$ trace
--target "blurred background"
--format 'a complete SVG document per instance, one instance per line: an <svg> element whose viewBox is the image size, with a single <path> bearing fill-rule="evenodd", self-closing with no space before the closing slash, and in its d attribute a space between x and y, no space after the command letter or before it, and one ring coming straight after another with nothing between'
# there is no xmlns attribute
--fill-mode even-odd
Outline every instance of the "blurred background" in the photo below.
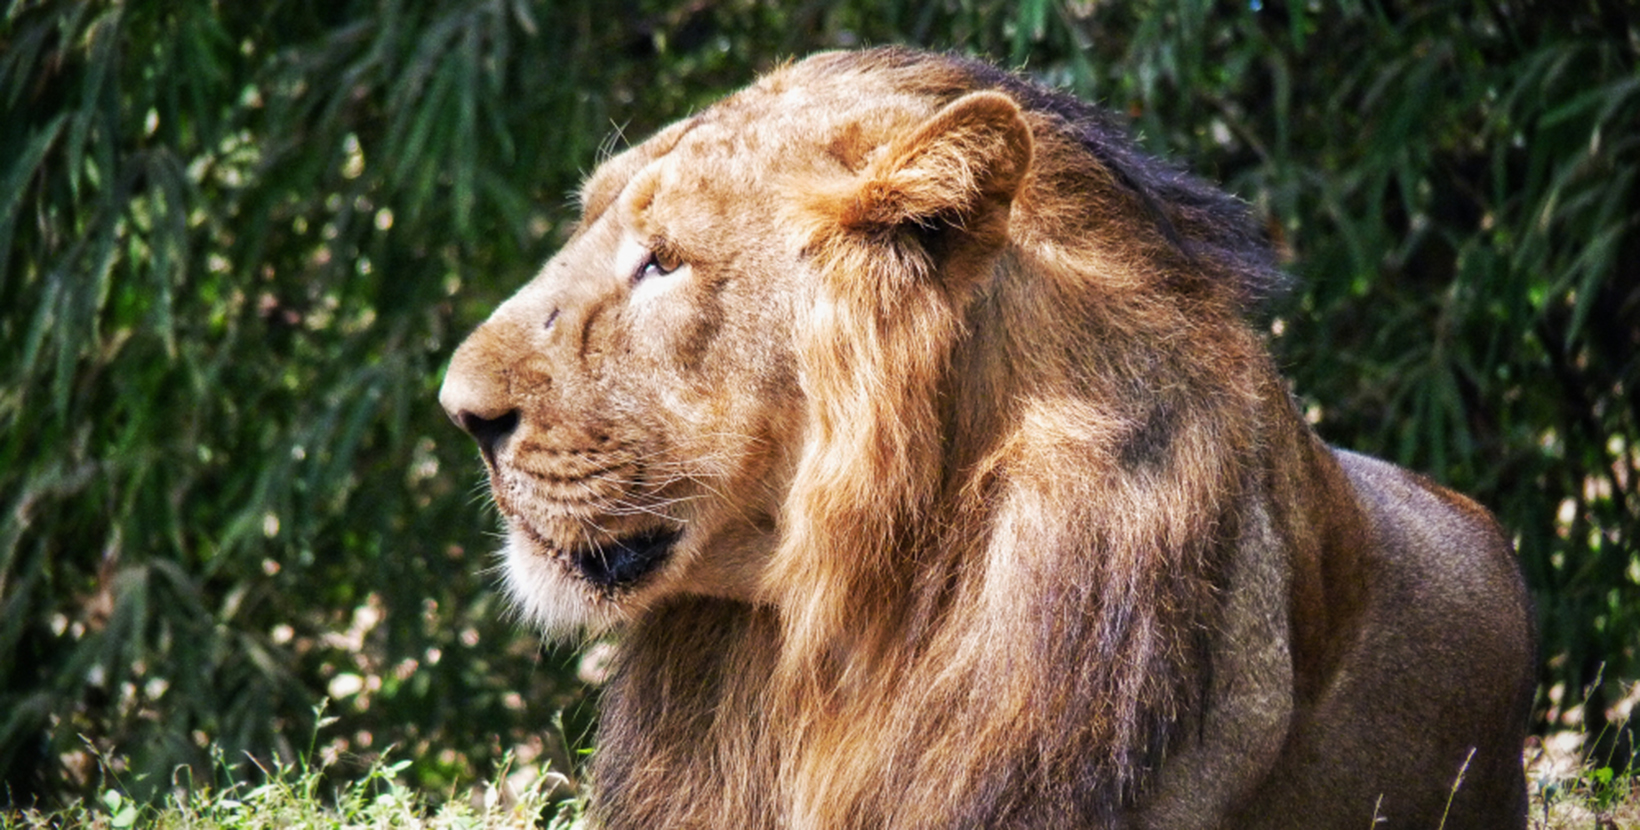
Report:
<svg viewBox="0 0 1640 830"><path fill-rule="evenodd" d="M0 25L0 771L6 804L53 803L90 790L112 769L138 794L235 774L314 752L345 773L392 745L414 784L447 795L492 772L508 752L520 766L572 772L594 722L599 656L543 644L509 615L495 589L496 526L476 451L435 406L450 350L566 238L576 183L607 153L699 108L782 60L821 49L901 42L988 56L1125 114L1143 145L1235 191L1258 209L1296 281L1260 320L1310 419L1328 441L1394 459L1474 496L1498 513L1517 543L1542 627L1538 732L1577 731L1625 757L1640 634L1640 6L1633 0L1107 2L1050 0L690 0L267 0L12 0Z"/></svg>

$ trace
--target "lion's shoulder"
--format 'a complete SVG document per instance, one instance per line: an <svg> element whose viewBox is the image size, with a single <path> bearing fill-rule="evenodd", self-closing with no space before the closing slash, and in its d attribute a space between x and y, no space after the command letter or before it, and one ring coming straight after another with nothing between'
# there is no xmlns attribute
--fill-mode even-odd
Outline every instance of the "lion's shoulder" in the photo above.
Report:
<svg viewBox="0 0 1640 830"><path fill-rule="evenodd" d="M1416 602L1428 601L1440 606L1463 604L1446 610L1459 614L1523 603L1525 592L1511 543L1491 513L1477 502L1422 475L1380 459L1337 448L1334 453L1371 528L1371 537L1362 540L1361 549L1377 558L1378 572L1391 574Z"/></svg>

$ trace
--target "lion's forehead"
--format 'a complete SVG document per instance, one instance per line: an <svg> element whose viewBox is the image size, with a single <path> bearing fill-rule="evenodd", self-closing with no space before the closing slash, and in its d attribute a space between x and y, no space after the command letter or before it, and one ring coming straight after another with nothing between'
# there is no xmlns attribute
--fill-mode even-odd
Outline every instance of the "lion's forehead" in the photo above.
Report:
<svg viewBox="0 0 1640 830"><path fill-rule="evenodd" d="M638 235L665 236L641 225L645 214L658 203L670 203L676 208L657 221L691 222L703 228L734 223L739 229L771 231L782 222L782 205L801 201L827 178L860 175L883 149L919 126L954 99L987 83L959 62L907 60L907 56L884 52L871 54L829 53L776 69L753 84L689 118L666 127L646 141L604 163L589 180L584 196L586 224L597 222L609 205L625 203L624 219L636 222Z"/></svg>
<svg viewBox="0 0 1640 830"><path fill-rule="evenodd" d="M849 63L812 60L773 71L758 83L724 99L700 113L666 127L647 140L603 162L588 179L582 190L583 230L601 219L608 208L631 195L633 184L648 177L674 194L693 196L720 192L749 203L745 195L778 187L787 177L820 171L851 172L859 170L876 149L933 114L958 88L971 85L968 79L954 75L937 84L918 74L866 71ZM635 200L640 207L648 207L650 192Z"/></svg>
<svg viewBox="0 0 1640 830"><path fill-rule="evenodd" d="M649 170L659 170L672 181L696 188L716 185L738 191L749 185L776 185L785 174L809 172L822 167L854 167L838 150L841 143L851 144L854 155L864 155L919 122L937 109L937 102L920 96L884 89L873 95L851 88L790 86L770 89L754 87L723 101L690 120L680 135L663 133L635 150L648 160L632 179Z"/></svg>

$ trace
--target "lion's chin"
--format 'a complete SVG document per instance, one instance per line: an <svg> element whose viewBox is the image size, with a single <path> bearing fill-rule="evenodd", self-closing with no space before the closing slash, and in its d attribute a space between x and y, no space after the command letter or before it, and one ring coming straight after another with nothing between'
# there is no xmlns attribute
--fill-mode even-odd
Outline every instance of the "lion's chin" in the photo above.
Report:
<svg viewBox="0 0 1640 830"><path fill-rule="evenodd" d="M680 535L672 530L654 530L619 539L598 547L557 554L547 551L531 533L509 523L508 541L502 552L505 589L518 611L531 624L550 637L570 637L583 632L598 632L613 626L627 618L625 595L660 570L670 558Z"/></svg>

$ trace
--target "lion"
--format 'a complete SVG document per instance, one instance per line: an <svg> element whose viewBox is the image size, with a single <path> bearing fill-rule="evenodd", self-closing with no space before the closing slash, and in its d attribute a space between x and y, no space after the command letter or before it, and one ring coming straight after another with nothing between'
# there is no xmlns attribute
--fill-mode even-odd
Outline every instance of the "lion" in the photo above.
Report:
<svg viewBox="0 0 1640 830"><path fill-rule="evenodd" d="M1250 313L1281 282L1269 246L1243 203L1138 151L1112 118L1072 97L974 59L886 48L822 54L777 68L743 90L602 163L581 189L582 219L559 253L456 350L439 396L443 408L477 440L506 529L504 586L524 616L552 636L610 634L620 643L590 770L592 820L609 828L1214 828L1523 827L1526 795L1520 754L1535 683L1530 603L1508 539L1478 504L1394 465L1325 446L1297 411Z"/></svg>

